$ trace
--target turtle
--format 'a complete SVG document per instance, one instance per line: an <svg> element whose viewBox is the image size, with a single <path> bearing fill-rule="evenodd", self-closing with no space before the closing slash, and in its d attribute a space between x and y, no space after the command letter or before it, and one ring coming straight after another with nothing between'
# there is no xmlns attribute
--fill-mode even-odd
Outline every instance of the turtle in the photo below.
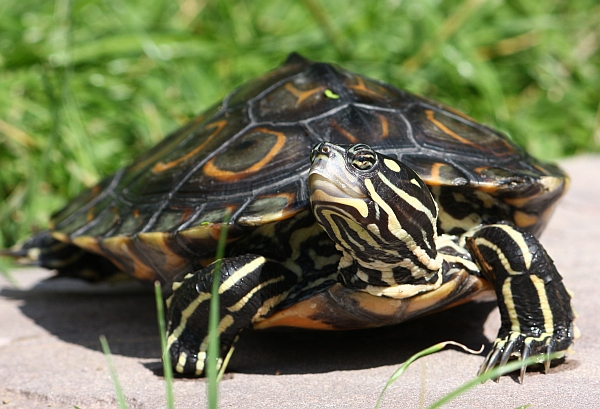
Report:
<svg viewBox="0 0 600 409"><path fill-rule="evenodd" d="M100 282L120 271L145 282L160 281L167 303L167 347L175 372L190 376L204 376L207 357L207 327L213 280L218 279L220 354L218 365L245 328L293 327L325 330L369 328L395 324L474 300L496 298L502 319L499 333L478 372L483 374L511 359L521 360L521 382L526 370L526 357L539 354L547 372L552 359L565 357L576 336L571 298L553 262L538 239L568 183L568 177L558 166L535 159L503 134L450 107L327 63L315 62L293 52L279 68L245 84L123 168L78 196L51 217L50 227L4 253L28 259L62 274ZM228 229L223 258L214 259L222 229Z"/></svg>

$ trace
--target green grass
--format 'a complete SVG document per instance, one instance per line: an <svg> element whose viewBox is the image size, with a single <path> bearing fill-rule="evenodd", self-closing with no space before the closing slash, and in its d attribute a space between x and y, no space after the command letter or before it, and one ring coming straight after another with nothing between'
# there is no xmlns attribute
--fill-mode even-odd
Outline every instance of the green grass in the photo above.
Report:
<svg viewBox="0 0 600 409"><path fill-rule="evenodd" d="M119 381L116 369L112 360L112 357L108 342L105 336L101 334L100 341L103 352L106 358L109 371L112 382L115 389L116 398L119 408L120 409L126 409L128 408L120 381Z"/></svg>
<svg viewBox="0 0 600 409"><path fill-rule="evenodd" d="M348 68L410 90L442 100L507 133L537 156L552 158L600 149L598 98L600 94L600 6L596 0L561 1L513 0L416 1L280 0L235 1L231 0L55 0L3 0L0 4L0 230L0 247L12 245L16 240L46 226L49 215L80 191L121 166L241 83L278 65L294 49L313 59L338 62Z"/></svg>
<svg viewBox="0 0 600 409"><path fill-rule="evenodd" d="M164 309L165 305L163 300L160 282L156 281L154 286L155 294L155 299L157 311L157 316L159 333L161 345L161 351L165 384L165 393L166 409L173 409L174 405L173 384L173 371L171 359L169 351L167 349L166 322Z"/></svg>
<svg viewBox="0 0 600 409"><path fill-rule="evenodd" d="M495 367L491 370L472 379L438 399L434 403L427 407L427 409L436 409L441 407L478 385L490 380L498 379L502 376L521 369L524 362L526 366L537 364L543 362L547 358L552 360L558 358L562 355L559 351L548 355L543 354L532 356L522 361L511 361L504 365ZM380 407L385 393L390 386L401 377L411 364L421 357L437 352L449 345L457 346L470 353L477 354L482 351L474 351L459 343L452 341L446 341L434 345L418 352L412 356L399 367L389 379L382 390L375 405L375 409ZM525 404L515 409L524 409L530 406L530 404Z"/></svg>
<svg viewBox="0 0 600 409"><path fill-rule="evenodd" d="M220 348L220 338L218 329L220 321L220 297L219 292L222 261L223 261L230 217L229 212L226 212L220 232L216 255L216 261L214 267L209 314L208 331L208 343L206 364L207 390L207 399L209 409L218 409L218 398L219 380L222 375L219 375L219 366L218 364ZM227 362L222 362L222 367L223 373L227 365Z"/></svg>

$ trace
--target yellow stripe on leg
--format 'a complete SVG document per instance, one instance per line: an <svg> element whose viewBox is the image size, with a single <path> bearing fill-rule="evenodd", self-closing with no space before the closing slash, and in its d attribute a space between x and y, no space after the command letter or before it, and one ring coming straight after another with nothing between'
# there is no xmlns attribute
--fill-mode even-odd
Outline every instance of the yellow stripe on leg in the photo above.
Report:
<svg viewBox="0 0 600 409"><path fill-rule="evenodd" d="M517 332L521 332L520 325L518 318L516 309L512 294L511 284L512 280L512 276L505 279L505 280L502 286L502 293L504 300L504 302L507 308L511 325L511 331Z"/></svg>
<svg viewBox="0 0 600 409"><path fill-rule="evenodd" d="M540 277L533 275L530 278L534 285L537 291L540 302L541 309L544 319L544 332L548 334L554 334L553 315L548 300L544 282Z"/></svg>
<svg viewBox="0 0 600 409"><path fill-rule="evenodd" d="M219 290L219 295L223 293L237 284L241 280L245 277L253 272L266 262L266 259L263 257L258 257L251 262L246 264L242 267L236 271L230 276L220 285Z"/></svg>

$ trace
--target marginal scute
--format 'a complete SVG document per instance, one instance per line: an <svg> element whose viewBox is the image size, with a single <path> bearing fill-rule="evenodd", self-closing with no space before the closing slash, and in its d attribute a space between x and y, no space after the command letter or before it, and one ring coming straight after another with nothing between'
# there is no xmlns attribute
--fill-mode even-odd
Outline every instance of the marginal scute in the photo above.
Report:
<svg viewBox="0 0 600 409"><path fill-rule="evenodd" d="M539 217L522 211L514 211L513 219L516 225L522 228L526 228L534 225L539 223Z"/></svg>
<svg viewBox="0 0 600 409"><path fill-rule="evenodd" d="M264 224L271 223L286 219L295 216L300 211L292 208L295 197L291 192L257 197L244 211L238 218L237 222L241 225L250 226L256 226Z"/></svg>
<svg viewBox="0 0 600 409"><path fill-rule="evenodd" d="M187 268L190 264L190 256L184 257L174 252L174 247L173 235L169 233L153 232L151 233L141 233L134 239L137 250L142 253L145 260L154 267L155 271L166 273L169 275L163 277L163 281L169 281Z"/></svg>
<svg viewBox="0 0 600 409"><path fill-rule="evenodd" d="M88 236L81 236L73 239L72 243L79 247L96 254L102 254L102 251L99 245L97 238ZM61 236L53 235L57 238Z"/></svg>
<svg viewBox="0 0 600 409"><path fill-rule="evenodd" d="M153 281L158 279L157 272L150 266L146 264L136 255L136 251L131 237L123 236L115 236L100 241L100 246L104 255L105 255L118 266L122 268L136 278L145 281Z"/></svg>

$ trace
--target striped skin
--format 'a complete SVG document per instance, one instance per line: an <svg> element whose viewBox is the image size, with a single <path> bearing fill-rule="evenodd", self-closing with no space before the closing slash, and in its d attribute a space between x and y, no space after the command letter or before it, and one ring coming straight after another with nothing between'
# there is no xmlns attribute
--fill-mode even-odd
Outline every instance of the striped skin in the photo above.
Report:
<svg viewBox="0 0 600 409"><path fill-rule="evenodd" d="M502 318L502 324L496 341L480 369L480 374L505 363L512 355L524 360L530 355L544 353L546 370L550 365L549 353L556 351L566 351L576 336L571 299L552 261L539 242L531 233L507 224L492 224L468 229L463 236L436 235L437 207L429 191L414 172L404 164L374 152L366 145L343 146L324 143L314 147L309 182L313 210L317 219L343 254L339 267L341 281L348 287L374 295L402 299L429 291L433 293L441 286L456 279L451 276L460 271L483 277L494 287ZM521 382L526 369L523 365L521 372ZM437 308L445 306L440 299Z"/></svg>
<svg viewBox="0 0 600 409"><path fill-rule="evenodd" d="M296 281L296 276L277 263L269 262L261 255L248 255L224 259L221 266L219 291L220 303L220 320L218 325L221 347L220 353L223 357L235 341L240 331L248 327L251 322L258 320L268 313L288 295L290 289ZM174 293L167 301L168 312L168 331L167 346L176 372L191 375L201 376L204 371L208 340L207 332L212 283L215 264L213 263L199 273L186 275L182 281L175 281L172 285Z"/></svg>
<svg viewBox="0 0 600 409"><path fill-rule="evenodd" d="M498 336L480 369L480 373L486 372L495 366L505 364L511 356L517 356L524 360L529 356L540 354L547 354L543 362L547 373L551 361L547 356L553 352L566 352L577 335L577 330L573 323L575 315L571 305L571 297L562 282L562 278L547 253L533 235L518 228L505 224L495 224L475 229L466 240L466 246L473 255L483 274L495 287L502 320ZM520 381L522 382L526 367L521 368Z"/></svg>
<svg viewBox="0 0 600 409"><path fill-rule="evenodd" d="M441 285L442 256L437 253L435 242L437 235L436 229L437 207L424 183L411 169L399 162L375 153L365 144L346 146L322 143L313 150L313 161L309 178L311 203L317 220L336 243L343 254L339 269L342 281L350 288L359 289L378 296L383 295L395 298L411 297L421 292L434 290Z"/></svg>
<svg viewBox="0 0 600 409"><path fill-rule="evenodd" d="M375 152L367 144L341 145L322 143L313 148L308 186L314 216L322 231L309 213L272 226L263 226L247 240L234 243L223 262L220 277L220 321L218 327L223 357L243 329L288 326L318 329L352 329L394 324L484 296L495 291L503 321L498 336L479 372L485 372L513 357L524 359L534 354L568 350L575 336L570 298L554 265L533 235L509 224L494 224L476 227L461 235L437 234L438 212L436 203L424 182L405 164ZM174 281L169 299L168 348L176 371L188 375L203 375L206 357L208 313L214 269L212 265ZM323 241L326 233L332 241ZM245 249L251 254L239 255Z"/></svg>

